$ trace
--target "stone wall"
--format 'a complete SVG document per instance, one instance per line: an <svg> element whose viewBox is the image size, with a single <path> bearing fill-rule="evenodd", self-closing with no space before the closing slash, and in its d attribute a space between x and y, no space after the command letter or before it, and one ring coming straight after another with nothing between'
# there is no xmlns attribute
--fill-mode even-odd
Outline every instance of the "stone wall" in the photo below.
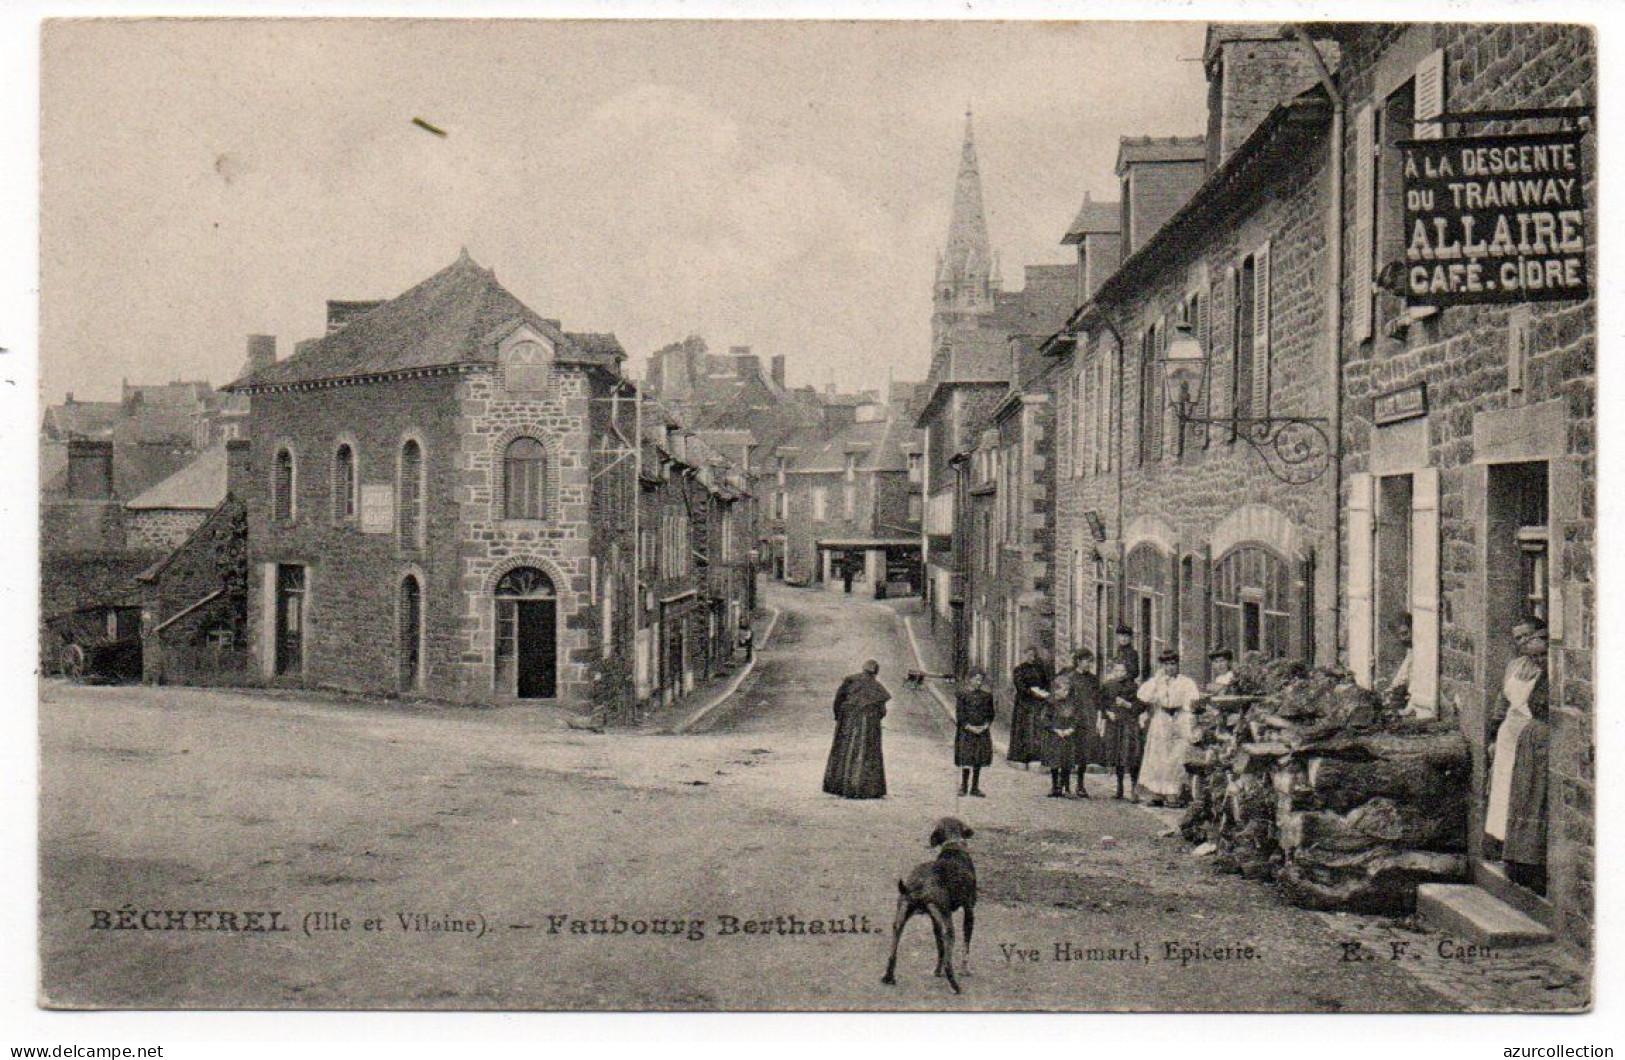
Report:
<svg viewBox="0 0 1625 1060"><path fill-rule="evenodd" d="M1348 473L1381 473L1399 460L1437 470L1439 483L1440 573L1439 700L1444 713L1457 719L1474 750L1476 812L1482 820L1487 745L1504 662L1511 651L1505 624L1488 618L1494 561L1488 557L1486 510L1493 467L1514 461L1545 463L1550 482L1552 753L1549 902L1560 934L1577 945L1590 945L1594 913L1594 742L1596 311L1594 300L1449 308L1361 341L1352 324L1363 296L1352 244L1348 261L1344 447ZM1451 112L1594 104L1597 68L1594 33L1582 25L1464 24L1383 27L1345 41L1343 69L1351 110L1402 83L1421 56L1444 49L1445 107ZM1396 459L1388 435L1372 422L1372 398L1417 383L1427 386L1428 415ZM1466 126L1457 135L1488 135L1555 126L1504 122ZM1587 201L1595 208L1595 136L1582 143L1588 166ZM1353 225L1355 143L1348 141L1347 225ZM1596 277L1595 243L1588 268Z"/></svg>
<svg viewBox="0 0 1625 1060"><path fill-rule="evenodd" d="M490 698L495 669L495 586L504 574L517 567L535 567L547 574L558 597L558 698L583 701L593 697L594 672L599 653L591 569L591 504L589 420L593 390L588 372L577 366L555 364L551 389L543 393L505 391L498 369L473 370L460 377L456 395L455 505L447 505L457 519L456 632L449 644L459 661L458 675L460 698ZM548 451L548 509L543 521L523 521L504 519L501 494L502 456L507 444L520 435L538 439Z"/></svg>
<svg viewBox="0 0 1625 1060"><path fill-rule="evenodd" d="M1259 543L1278 553L1300 580L1331 550L1330 480L1290 486L1271 475L1257 453L1225 428L1189 429L1181 455L1158 366L1153 374L1163 442L1160 455L1138 453L1141 335L1154 325L1166 328L1182 319L1182 304L1195 292L1207 303L1199 338L1209 355L1212 416L1228 414L1235 359L1235 268L1268 240L1270 247L1269 414L1325 417L1330 405L1325 317L1327 148L1320 146L1233 203L1205 235L1139 288L1105 309L1128 345L1123 376L1112 385L1118 403L1108 439L1121 466L1121 512L1116 471L1096 471L1093 459L1068 459L1057 484L1055 604L1063 648L1099 647L1103 639L1094 617L1094 554L1103 558L1115 601L1118 560L1149 534L1178 553L1165 557L1183 571L1162 616L1163 635L1180 646L1184 670L1199 678L1205 673L1207 569L1223 557L1211 548L1218 528L1242 508L1256 505L1279 513L1279 524L1297 530ZM1295 624L1316 626L1294 634L1294 646L1327 661L1334 651L1328 609L1313 609L1312 600L1331 600L1336 589L1332 570L1314 568L1313 585L1301 585ZM1102 356L1116 363L1115 342L1105 330L1083 338L1063 371L1086 379ZM1060 446L1072 457L1079 410L1075 387L1057 384ZM1096 511L1113 537L1097 543L1084 512ZM1086 584L1078 585L1077 557L1081 552ZM1080 597L1088 602L1081 616L1073 613Z"/></svg>
<svg viewBox="0 0 1625 1060"><path fill-rule="evenodd" d="M461 630L465 606L459 577L458 498L463 487L457 377L441 376L255 395L251 431L253 467L245 489L250 543L249 608L250 644L262 675L270 675L272 644L267 597L274 586L274 564L305 564L307 584L303 674L277 681L387 694L400 689L398 618L400 584L408 573L420 579L426 635L423 690L431 695L462 699L488 697L489 687L475 689L465 677ZM403 546L392 524L389 534L362 533L358 517L336 519L333 501L333 458L340 441L353 446L361 491L370 484L396 488L399 452L407 437L419 440L426 474L424 547ZM275 453L284 445L296 456L295 519L285 524L271 521L270 500Z"/></svg>
<svg viewBox="0 0 1625 1060"><path fill-rule="evenodd" d="M167 558L147 587L143 604L146 613L143 661L147 682L189 685L237 684L250 680L247 610L247 518L244 503L228 496ZM216 592L213 601L197 606Z"/></svg>
<svg viewBox="0 0 1625 1060"><path fill-rule="evenodd" d="M138 549L167 550L179 546L210 514L208 510L185 509L142 509L127 512L125 517L126 537L129 547Z"/></svg>

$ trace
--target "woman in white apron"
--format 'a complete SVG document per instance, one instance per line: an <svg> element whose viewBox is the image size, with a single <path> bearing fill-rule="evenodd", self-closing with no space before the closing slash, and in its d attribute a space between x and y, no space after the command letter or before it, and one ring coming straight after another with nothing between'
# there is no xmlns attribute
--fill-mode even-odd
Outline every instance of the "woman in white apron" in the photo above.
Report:
<svg viewBox="0 0 1625 1060"><path fill-rule="evenodd" d="M1148 721L1139 784L1150 794L1152 805L1182 801L1185 779L1185 759L1192 732L1192 709L1200 697L1200 691L1194 681L1178 672L1179 655L1171 650L1166 650L1158 655L1158 673L1139 687L1137 698L1147 706Z"/></svg>
<svg viewBox="0 0 1625 1060"><path fill-rule="evenodd" d="M1546 628L1537 619L1521 621L1513 630L1513 639L1519 654L1509 661L1504 674L1501 703L1504 711L1490 754L1489 798L1485 824L1485 835L1503 844L1508 841L1509 820L1517 810L1513 807L1514 777L1521 765L1526 771L1532 763L1520 763L1518 751L1521 737L1533 718L1530 702L1546 675Z"/></svg>

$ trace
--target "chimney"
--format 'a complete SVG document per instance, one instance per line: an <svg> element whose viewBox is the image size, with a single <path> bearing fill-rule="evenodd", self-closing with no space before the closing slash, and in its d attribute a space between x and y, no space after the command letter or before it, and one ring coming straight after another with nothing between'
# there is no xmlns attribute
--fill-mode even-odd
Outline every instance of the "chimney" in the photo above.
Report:
<svg viewBox="0 0 1625 1060"><path fill-rule="evenodd" d="M1164 138L1142 137L1124 137L1120 139L1116 170L1122 189L1121 254L1126 258L1146 243L1190 198L1202 183L1207 173L1207 150L1204 136L1186 137L1173 136Z"/></svg>
<svg viewBox="0 0 1625 1060"><path fill-rule="evenodd" d="M761 370L760 359L751 352L751 346L730 346L730 357L732 361L733 375L736 380L745 381L755 378L760 378Z"/></svg>
<svg viewBox="0 0 1625 1060"><path fill-rule="evenodd" d="M327 319L327 334L332 334L342 329L354 320L382 304L383 300L330 300L326 301Z"/></svg>
<svg viewBox="0 0 1625 1060"><path fill-rule="evenodd" d="M247 363L246 370L250 373L258 371L275 363L277 355L277 341L275 335L252 334L247 337Z"/></svg>
<svg viewBox="0 0 1625 1060"><path fill-rule="evenodd" d="M772 356L770 364L771 379L779 387L783 389L786 385L786 357L782 354Z"/></svg>
<svg viewBox="0 0 1625 1060"><path fill-rule="evenodd" d="M75 500L111 500L114 494L113 461L113 443L109 440L96 440L74 439L67 442L68 470L68 497Z"/></svg>
<svg viewBox="0 0 1625 1060"><path fill-rule="evenodd" d="M226 461L227 491L229 495L240 500L246 500L250 471L250 442L246 439L233 439L226 441Z"/></svg>
<svg viewBox="0 0 1625 1060"><path fill-rule="evenodd" d="M1318 83L1318 73L1299 40L1283 38L1277 23L1214 23L1208 28L1203 60L1208 82L1207 150L1210 169L1218 167L1242 144L1277 104L1288 101ZM1331 41L1316 41L1323 59L1334 72L1338 65L1338 45Z"/></svg>
<svg viewBox="0 0 1625 1060"><path fill-rule="evenodd" d="M71 405L75 403L75 397L74 392L66 392L65 404Z"/></svg>

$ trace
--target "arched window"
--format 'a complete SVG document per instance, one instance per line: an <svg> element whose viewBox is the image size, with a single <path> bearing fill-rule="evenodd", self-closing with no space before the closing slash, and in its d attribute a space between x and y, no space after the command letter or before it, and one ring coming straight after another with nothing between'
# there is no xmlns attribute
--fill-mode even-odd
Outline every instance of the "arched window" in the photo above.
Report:
<svg viewBox="0 0 1625 1060"><path fill-rule="evenodd" d="M1213 641L1216 647L1227 647L1239 655L1257 650L1267 658L1281 658L1289 653L1291 645L1291 573L1287 562L1270 549L1255 545L1240 545L1230 550L1215 567L1213 579Z"/></svg>
<svg viewBox="0 0 1625 1060"><path fill-rule="evenodd" d="M294 457L290 449L283 447L278 449L274 459L272 493L272 517L275 522L284 523L292 522L295 518L296 484L296 469Z"/></svg>
<svg viewBox="0 0 1625 1060"><path fill-rule="evenodd" d="M1140 657L1141 676L1147 676L1152 672L1156 656L1166 645L1165 617L1168 603L1169 560L1155 545L1147 542L1136 546L1128 555L1125 562L1125 578L1127 614L1123 617L1134 630L1135 645Z"/></svg>
<svg viewBox="0 0 1625 1060"><path fill-rule="evenodd" d="M532 340L525 340L514 344L506 353L504 359L504 385L507 390L540 391L548 389L551 375L551 355L549 350L540 343Z"/></svg>
<svg viewBox="0 0 1625 1060"><path fill-rule="evenodd" d="M546 517L546 498L548 467L546 448L538 440L528 437L520 437L509 443L504 452L503 465L504 517L510 519L539 520Z"/></svg>
<svg viewBox="0 0 1625 1060"><path fill-rule="evenodd" d="M407 548L422 548L424 523L423 506L423 462L421 446L415 439L408 439L400 450L398 487L399 539L401 546Z"/></svg>
<svg viewBox="0 0 1625 1060"><path fill-rule="evenodd" d="M399 646L399 678L401 691L411 691L420 687L422 676L422 644L423 628L422 597L420 584L414 575L409 574L401 581L398 618Z"/></svg>
<svg viewBox="0 0 1625 1060"><path fill-rule="evenodd" d="M336 523L347 522L356 516L356 467L353 448L347 443L340 443L334 454L332 482L333 506L333 518Z"/></svg>

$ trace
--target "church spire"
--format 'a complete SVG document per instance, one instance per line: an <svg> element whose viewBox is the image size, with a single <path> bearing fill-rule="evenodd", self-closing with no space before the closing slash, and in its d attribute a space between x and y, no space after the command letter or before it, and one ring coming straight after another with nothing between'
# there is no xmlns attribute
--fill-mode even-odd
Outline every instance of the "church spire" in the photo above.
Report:
<svg viewBox="0 0 1625 1060"><path fill-rule="evenodd" d="M973 114L968 104L965 115L965 129L946 246L939 256L935 299L938 327L967 318L991 310L992 295L999 286L988 234L978 157L975 144Z"/></svg>

